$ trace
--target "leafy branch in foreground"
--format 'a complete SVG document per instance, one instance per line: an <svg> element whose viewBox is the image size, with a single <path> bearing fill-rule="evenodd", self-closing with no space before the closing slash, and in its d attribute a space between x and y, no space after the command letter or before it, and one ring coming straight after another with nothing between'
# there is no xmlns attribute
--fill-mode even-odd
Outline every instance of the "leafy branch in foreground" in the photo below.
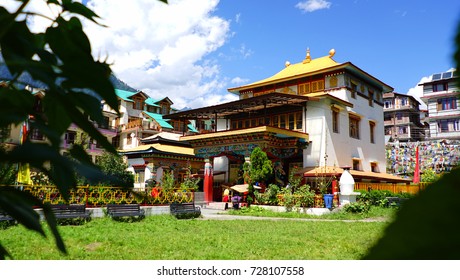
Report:
<svg viewBox="0 0 460 280"><path fill-rule="evenodd" d="M84 176L90 180L100 180L104 175L92 162L82 145L74 145L69 151L71 158L62 155L60 151L62 136L73 123L109 152L116 153L115 149L93 124L102 122L101 99L118 113L118 104L114 88L109 79L111 74L110 66L104 61L95 60L92 56L90 42L83 29L80 18L85 18L97 24L98 16L84 5L72 0L44 0L51 10L60 10L52 19L40 13L27 11L28 0L22 0L15 11L10 12L0 5L0 65L7 68L7 77L0 77L0 128L7 128L28 123L29 131L35 131L45 136L47 141L43 143L32 142L27 137L24 142L8 150L0 149L0 164L27 164L45 174L59 189L62 195L67 199L69 189L76 186L76 173ZM49 209L38 200L12 187L2 187L0 193L0 207L25 226L44 235L38 216L32 207L37 206L44 208L45 218L56 240L56 244L62 252L66 252L64 244L57 230L55 220ZM33 16L39 16L50 20L49 25L44 32L33 32L29 29L28 19ZM28 75L45 93L38 98L21 78ZM0 245L0 259L11 257L6 249Z"/></svg>

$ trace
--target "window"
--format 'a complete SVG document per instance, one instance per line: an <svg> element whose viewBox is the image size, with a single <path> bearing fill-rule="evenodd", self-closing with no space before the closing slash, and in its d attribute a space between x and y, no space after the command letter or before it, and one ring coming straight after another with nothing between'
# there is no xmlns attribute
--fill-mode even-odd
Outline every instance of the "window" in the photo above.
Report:
<svg viewBox="0 0 460 280"><path fill-rule="evenodd" d="M144 109L144 100L142 98L138 97L133 97L134 104L133 105L133 109L142 110Z"/></svg>
<svg viewBox="0 0 460 280"><path fill-rule="evenodd" d="M352 115L349 115L349 134L351 138L359 139L360 138L359 129L360 118L356 116Z"/></svg>
<svg viewBox="0 0 460 280"><path fill-rule="evenodd" d="M169 106L164 105L162 106L161 107L161 113L162 115L166 115L169 114Z"/></svg>
<svg viewBox="0 0 460 280"><path fill-rule="evenodd" d="M65 134L65 144L70 145L74 144L75 142L76 136L76 132L72 131L67 131Z"/></svg>
<svg viewBox="0 0 460 280"><path fill-rule="evenodd" d="M439 120L438 123L438 132L449 132L460 131L460 120L458 119L446 119L442 120Z"/></svg>
<svg viewBox="0 0 460 280"><path fill-rule="evenodd" d="M300 130L302 129L302 112L297 112L296 115L296 125L295 129Z"/></svg>
<svg viewBox="0 0 460 280"><path fill-rule="evenodd" d="M408 127L404 126L400 127L398 129L398 134L400 135L404 135L408 134Z"/></svg>
<svg viewBox="0 0 460 280"><path fill-rule="evenodd" d="M279 127L282 128L286 128L286 115L280 115L280 122Z"/></svg>
<svg viewBox="0 0 460 280"><path fill-rule="evenodd" d="M407 97L404 97L399 100L401 100L400 103L401 101L401 106L407 106L408 105L408 101Z"/></svg>
<svg viewBox="0 0 460 280"><path fill-rule="evenodd" d="M279 125L279 116L274 116L273 119L273 125L274 127L278 127Z"/></svg>
<svg viewBox="0 0 460 280"><path fill-rule="evenodd" d="M360 160L358 159L353 159L353 170L361 170L360 165Z"/></svg>
<svg viewBox="0 0 460 280"><path fill-rule="evenodd" d="M369 106L373 107L374 92L373 91L369 91L369 98L368 96L369 100Z"/></svg>
<svg viewBox="0 0 460 280"><path fill-rule="evenodd" d="M30 138L33 140L45 140L45 138L43 134L42 135L41 131L36 128L33 128L31 131Z"/></svg>
<svg viewBox="0 0 460 280"><path fill-rule="evenodd" d="M397 113L396 114L396 119L399 121L401 121L403 117L403 114L399 112Z"/></svg>
<svg viewBox="0 0 460 280"><path fill-rule="evenodd" d="M446 91L447 91L448 87L448 84L446 83L435 83L437 84L433 84L433 92Z"/></svg>
<svg viewBox="0 0 460 280"><path fill-rule="evenodd" d="M324 90L324 82L323 80L320 80L316 81L312 81L311 84L311 92L316 92Z"/></svg>
<svg viewBox="0 0 460 280"><path fill-rule="evenodd" d="M375 173L379 172L378 166L376 162L371 162L370 164L371 168L371 172L377 172Z"/></svg>
<svg viewBox="0 0 460 280"><path fill-rule="evenodd" d="M334 133L339 133L339 111L337 109L333 109L332 112L332 129Z"/></svg>
<svg viewBox="0 0 460 280"><path fill-rule="evenodd" d="M385 101L384 102L384 108L388 109L393 107L392 102L391 100L387 100Z"/></svg>
<svg viewBox="0 0 460 280"><path fill-rule="evenodd" d="M310 83L303 83L298 85L298 93L299 95L303 94L307 94L310 93Z"/></svg>
<svg viewBox="0 0 460 280"><path fill-rule="evenodd" d="M356 83L352 82L351 83L351 96L352 98L356 98L356 94L358 85Z"/></svg>
<svg viewBox="0 0 460 280"><path fill-rule="evenodd" d="M437 100L437 110L439 111L448 110L452 110L457 109L457 98L455 97L451 97L447 98L442 98Z"/></svg>
<svg viewBox="0 0 460 280"><path fill-rule="evenodd" d="M392 133L392 127L386 127L384 131L385 131L385 135L391 135Z"/></svg>
<svg viewBox="0 0 460 280"><path fill-rule="evenodd" d="M288 119L289 129L291 130L295 129L295 116L294 114L290 114L288 115Z"/></svg>
<svg viewBox="0 0 460 280"><path fill-rule="evenodd" d="M373 121L369 121L370 137L370 143L375 143L375 123Z"/></svg>

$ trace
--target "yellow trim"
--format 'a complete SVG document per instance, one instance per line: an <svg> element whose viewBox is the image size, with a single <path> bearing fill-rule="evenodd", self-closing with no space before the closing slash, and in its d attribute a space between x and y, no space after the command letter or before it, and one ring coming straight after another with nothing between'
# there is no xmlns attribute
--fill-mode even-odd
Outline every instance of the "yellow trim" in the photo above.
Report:
<svg viewBox="0 0 460 280"><path fill-rule="evenodd" d="M336 104L332 104L331 106L331 110L335 110L340 111L345 109L343 107Z"/></svg>
<svg viewBox="0 0 460 280"><path fill-rule="evenodd" d="M253 133L269 132L277 134L281 134L285 135L289 137L293 137L302 138L307 140L309 139L309 135L305 133L278 128L266 126L260 126L258 127L250 128L234 130L229 130L211 133L202 134L186 136L183 136L179 139L182 141L188 141L204 139L208 139L220 137L225 137L237 135L241 135Z"/></svg>

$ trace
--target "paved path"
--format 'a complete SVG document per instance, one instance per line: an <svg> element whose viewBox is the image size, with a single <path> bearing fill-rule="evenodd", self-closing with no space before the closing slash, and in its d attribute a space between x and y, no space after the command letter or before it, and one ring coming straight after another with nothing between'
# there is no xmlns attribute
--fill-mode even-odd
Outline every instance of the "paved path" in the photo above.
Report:
<svg viewBox="0 0 460 280"><path fill-rule="evenodd" d="M271 220L275 221L280 220L285 220L308 221L326 222L325 221L331 222L335 221L348 222L385 222L388 220L381 218L373 218L358 220L343 220L323 219L319 219L297 218L290 218L268 217L247 216L241 215L230 215L225 213L225 210L221 210L205 208L201 208L202 216L200 219L209 220Z"/></svg>

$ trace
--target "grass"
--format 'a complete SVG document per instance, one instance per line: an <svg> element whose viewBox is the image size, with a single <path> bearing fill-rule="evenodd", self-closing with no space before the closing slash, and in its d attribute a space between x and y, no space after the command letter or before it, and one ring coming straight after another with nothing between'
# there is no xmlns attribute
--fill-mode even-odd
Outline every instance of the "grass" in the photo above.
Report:
<svg viewBox="0 0 460 280"><path fill-rule="evenodd" d="M308 220L301 221L297 220L205 220L201 219L187 220L177 220L169 215L147 216L144 220L130 223L119 222L106 218L96 218L85 224L76 226L68 225L58 227L64 239L68 250L67 256L57 250L51 235L45 225L48 238L44 238L37 234L26 229L21 225L0 229L0 241L14 258L20 260L110 260L114 259L133 260L286 260L294 259L305 260L349 260L360 259L381 235L388 222L359 222Z"/></svg>
<svg viewBox="0 0 460 280"><path fill-rule="evenodd" d="M227 211L227 214L235 215L252 216L264 217L285 218L315 219L322 220L351 220L374 219L384 219L389 220L393 218L395 213L396 208L388 208L373 206L371 206L369 211L364 213L350 213L343 211L331 212L330 214L320 215L308 215L303 213L299 213L295 211L287 212L274 212L257 206L253 206L249 208L244 207L239 210L231 210Z"/></svg>

